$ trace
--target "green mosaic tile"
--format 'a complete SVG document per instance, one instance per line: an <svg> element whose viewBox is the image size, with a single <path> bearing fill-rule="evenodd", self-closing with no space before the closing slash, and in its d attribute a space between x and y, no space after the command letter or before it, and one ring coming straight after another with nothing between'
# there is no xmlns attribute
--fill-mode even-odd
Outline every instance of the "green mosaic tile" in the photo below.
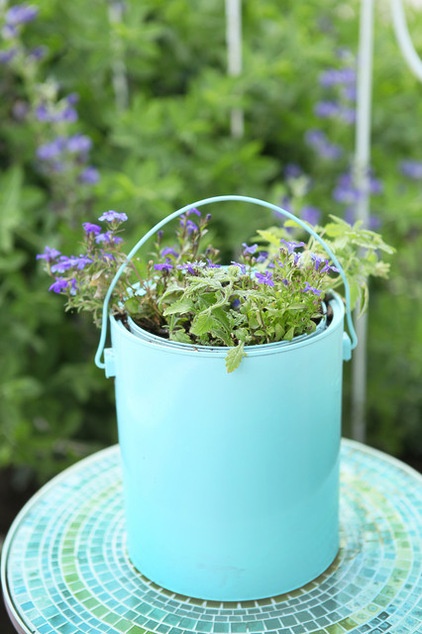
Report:
<svg viewBox="0 0 422 634"><path fill-rule="evenodd" d="M422 479L420 475L386 455L350 441L343 441L341 455L340 552L333 565L316 580L290 593L258 601L218 603L178 596L153 584L134 569L127 557L118 448L114 447L98 453L66 471L41 490L24 508L10 531L3 548L2 581L6 603L19 615L20 630L26 634L74 634L82 632L112 634L342 634L414 634L422 632Z"/></svg>

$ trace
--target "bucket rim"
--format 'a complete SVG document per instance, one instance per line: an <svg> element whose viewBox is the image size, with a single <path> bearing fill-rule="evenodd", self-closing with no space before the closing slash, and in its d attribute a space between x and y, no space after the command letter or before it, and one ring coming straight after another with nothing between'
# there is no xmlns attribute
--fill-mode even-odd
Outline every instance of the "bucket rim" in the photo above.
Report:
<svg viewBox="0 0 422 634"><path fill-rule="evenodd" d="M344 322L345 308L341 297L333 291L328 303L333 310L333 316L331 322L321 331L299 336L291 341L284 341L245 346L244 349L246 356L261 356L281 352L285 352L311 345L332 335ZM112 315L109 315L111 325L119 329L119 334L130 339L136 345L144 345L172 353L206 357L224 357L231 348L227 346L206 346L176 342L150 333L138 326L139 333L134 334Z"/></svg>

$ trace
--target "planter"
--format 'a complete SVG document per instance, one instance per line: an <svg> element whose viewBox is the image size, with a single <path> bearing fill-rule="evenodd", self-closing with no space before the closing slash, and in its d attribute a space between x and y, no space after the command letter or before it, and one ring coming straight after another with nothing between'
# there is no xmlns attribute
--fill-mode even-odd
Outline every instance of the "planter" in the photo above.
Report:
<svg viewBox="0 0 422 634"><path fill-rule="evenodd" d="M227 349L199 347L174 343L142 331L132 334L120 321L110 318L112 348L105 351L105 364L100 359L106 335L104 327L96 361L115 381L118 428L122 459L128 553L135 567L152 581L171 591L207 600L238 601L270 597L298 588L320 575L333 561L338 551L338 505L342 364L357 343L348 306L346 311L353 343L344 332L344 305L336 294L330 302L333 316L327 328L297 341L246 347L246 357L233 373L227 374L224 360ZM266 206L287 217L292 215L264 201L235 196L206 199L183 208L152 229L134 248L128 258L161 226L187 209L222 200L238 200ZM105 302L105 327L109 295Z"/></svg>

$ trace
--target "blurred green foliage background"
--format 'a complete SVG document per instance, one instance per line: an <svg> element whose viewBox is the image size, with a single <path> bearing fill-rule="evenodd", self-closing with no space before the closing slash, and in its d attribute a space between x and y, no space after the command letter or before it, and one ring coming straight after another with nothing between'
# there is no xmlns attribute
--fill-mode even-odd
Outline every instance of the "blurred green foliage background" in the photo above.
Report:
<svg viewBox="0 0 422 634"><path fill-rule="evenodd" d="M338 195L339 179L350 169L354 148L354 125L340 116L321 115L317 105L339 97L334 92L352 85L332 85L322 79L327 71L356 68L360 2L331 0L243 1L243 72L239 78L227 75L226 21L223 0L142 0L92 0L88 6L85 0L33 0L33 16L7 13L18 3L0 1L1 44L0 65L0 467L13 466L23 477L35 474L40 483L79 458L116 441L113 385L92 363L99 333L86 317L64 313L62 299L47 292L49 282L35 256L48 245L68 253L77 252L82 221L94 222L107 208L127 212L129 220L126 238L129 248L150 225L184 204L218 194L244 194L292 207L298 214L317 208L323 215L352 213L349 201ZM393 34L388 7L378 2L375 35L372 167L377 184L371 204L375 225L396 249L390 281L373 285L369 312L368 443L411 461L422 458L422 176L417 170L422 154L422 87L404 64ZM214 209L218 246L227 252L272 220L270 216ZM333 145L342 149L341 157L329 158L310 142L310 131L322 131ZM240 138L230 134L230 116L234 107L244 111L244 133ZM345 368L344 434L349 435L350 367ZM422 14L411 14L415 47L422 51ZM76 143L63 154L63 138ZM406 175L401 162L413 162ZM289 178L292 168L301 177ZM350 106L353 95L342 97Z"/></svg>

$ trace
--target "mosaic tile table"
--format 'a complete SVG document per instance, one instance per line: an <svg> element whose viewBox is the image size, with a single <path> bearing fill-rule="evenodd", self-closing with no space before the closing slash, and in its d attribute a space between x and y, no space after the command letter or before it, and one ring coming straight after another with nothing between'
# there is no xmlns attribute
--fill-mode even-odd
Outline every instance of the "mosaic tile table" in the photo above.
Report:
<svg viewBox="0 0 422 634"><path fill-rule="evenodd" d="M315 581L296 591L266 600L237 603L204 602L176 595L154 585L135 570L126 556L118 447L112 447L96 454L65 471L37 493L23 509L11 528L4 544L2 563L2 583L5 602L16 631L26 634L75 634L80 632L138 634L150 633L173 634L248 633L299 634L306 633L337 634L344 633L422 633L422 476L393 458L354 442L343 440L341 470L341 548L335 563Z"/></svg>

